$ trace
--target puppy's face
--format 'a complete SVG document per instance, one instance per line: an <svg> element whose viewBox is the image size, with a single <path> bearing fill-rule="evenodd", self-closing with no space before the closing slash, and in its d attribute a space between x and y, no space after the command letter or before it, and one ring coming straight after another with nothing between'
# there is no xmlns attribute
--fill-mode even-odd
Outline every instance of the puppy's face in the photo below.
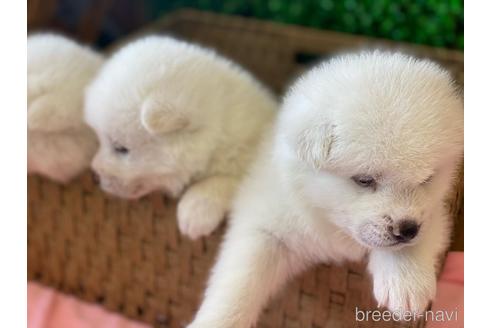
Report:
<svg viewBox="0 0 492 328"><path fill-rule="evenodd" d="M420 234L437 213L442 213L444 198L452 183L454 171L462 152L462 104L450 82L448 75L435 65L422 61L416 61L404 56L375 53L361 56L349 56L308 74L307 78L295 87L285 102L285 114L278 128L284 130L282 140L287 142L294 151L285 164L289 174L294 176L294 186L303 200L347 232L361 244L370 248L389 247L400 247L417 242Z"/></svg>
<svg viewBox="0 0 492 328"><path fill-rule="evenodd" d="M98 54L63 37L49 34L41 34L28 37L27 48L27 84L28 172L40 173L60 182L67 182L82 171L88 168L97 148L97 137L83 121L83 90L102 64L103 58Z"/></svg>
<svg viewBox="0 0 492 328"><path fill-rule="evenodd" d="M100 147L92 162L92 167L98 177L102 189L119 197L136 199L158 189L172 196L177 196L194 177L205 170L214 145L208 130L194 123L192 119L183 114L180 108L150 96L139 97L113 96L103 100L104 96L96 89L89 91L86 109L86 120L97 133Z"/></svg>
<svg viewBox="0 0 492 328"><path fill-rule="evenodd" d="M453 178L454 159L448 158L448 164L444 161L438 164L431 169L424 169L411 176L399 171L393 167L377 166L373 168L351 167L327 167L302 172L302 179L299 184L299 189L305 199L309 204L322 210L328 218L341 227L360 243L370 248L387 247L400 247L417 242L422 230L426 229L427 222L432 219L434 214L441 214L443 198Z"/></svg>

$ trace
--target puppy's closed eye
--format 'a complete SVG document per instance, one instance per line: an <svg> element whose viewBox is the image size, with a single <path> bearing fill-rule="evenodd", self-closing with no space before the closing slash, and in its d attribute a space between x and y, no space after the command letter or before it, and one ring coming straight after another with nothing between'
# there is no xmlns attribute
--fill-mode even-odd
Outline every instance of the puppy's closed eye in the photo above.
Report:
<svg viewBox="0 0 492 328"><path fill-rule="evenodd" d="M129 153L129 149L126 147L118 143L113 143L113 148L114 152L120 155L124 155Z"/></svg>
<svg viewBox="0 0 492 328"><path fill-rule="evenodd" d="M375 189L377 185L376 179L373 177L369 175L356 175L351 178L358 186L365 188L371 188Z"/></svg>

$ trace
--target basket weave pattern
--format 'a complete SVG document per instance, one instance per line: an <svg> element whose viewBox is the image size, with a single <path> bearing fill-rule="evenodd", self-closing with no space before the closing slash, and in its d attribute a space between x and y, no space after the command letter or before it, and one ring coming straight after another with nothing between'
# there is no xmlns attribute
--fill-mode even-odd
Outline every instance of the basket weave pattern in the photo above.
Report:
<svg viewBox="0 0 492 328"><path fill-rule="evenodd" d="M192 242L180 236L175 219L175 203L159 194L153 194L138 201L119 200L105 195L95 186L88 173L68 185L62 186L36 176L28 176L28 277L88 301L101 303L107 308L159 327L181 327L191 319L200 301L209 270L213 263L224 227L207 238ZM454 72L458 81L462 84L463 58L461 53L422 47L405 46L335 33L325 32L192 11L181 11L155 24L142 33L154 32L171 34L209 46L237 61L255 74L279 94L295 76L304 69L309 61L341 50L358 48L367 45L382 45L392 48L402 48L415 54L437 59ZM374 309L376 305L372 295L372 285L363 263L340 266L320 266L293 280L272 302L261 318L258 327L314 328L331 327L423 327L423 322L402 324L391 322L355 322L354 309ZM450 199L450 209L457 227L457 240L453 247L462 249L462 172L457 187Z"/></svg>

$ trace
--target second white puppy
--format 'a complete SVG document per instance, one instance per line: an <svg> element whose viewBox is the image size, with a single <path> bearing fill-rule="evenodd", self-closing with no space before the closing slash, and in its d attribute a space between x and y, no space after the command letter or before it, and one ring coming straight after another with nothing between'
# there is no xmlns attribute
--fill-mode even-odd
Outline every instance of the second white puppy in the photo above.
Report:
<svg viewBox="0 0 492 328"><path fill-rule="evenodd" d="M28 173L36 173L44 175L59 182L65 183L89 167L92 159L97 149L97 138L91 129L84 123L83 114L84 89L97 72L104 60L101 55L90 49L62 36L53 34L36 34L28 37L27 44L27 97L28 109L27 114L28 138Z"/></svg>
<svg viewBox="0 0 492 328"><path fill-rule="evenodd" d="M299 79L285 99L274 134L268 139L252 173L240 189L231 217L230 226L208 286L203 303L191 328L248 328L253 325L266 302L288 278L317 263L359 259L369 253L369 268L374 280L374 295L378 302L393 311L422 312L435 294L437 258L449 241L448 215L444 205L445 196L452 184L454 170L463 150L463 106L448 73L435 64L400 54L375 52L343 56L321 64Z"/></svg>
<svg viewBox="0 0 492 328"><path fill-rule="evenodd" d="M167 37L152 36L136 41L124 47L109 59L87 92L85 114L87 122L93 127L99 137L100 148L92 163L93 168L100 177L101 186L105 191L126 198L137 198L156 190L163 191L174 197L182 195L178 205L177 213L180 231L193 238L207 234L217 227L228 210L238 183L254 155L264 130L270 125L278 106L272 95L249 74L233 63L204 48Z"/></svg>

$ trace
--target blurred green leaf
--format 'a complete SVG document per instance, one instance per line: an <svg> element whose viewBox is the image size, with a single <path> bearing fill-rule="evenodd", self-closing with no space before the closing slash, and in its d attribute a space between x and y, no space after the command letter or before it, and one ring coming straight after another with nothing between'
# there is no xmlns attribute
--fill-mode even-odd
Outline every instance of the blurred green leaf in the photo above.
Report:
<svg viewBox="0 0 492 328"><path fill-rule="evenodd" d="M464 5L463 0L292 0L288 1L278 0L179 0L173 1L149 0L152 17L156 18L173 10L186 7L208 10L229 14L249 16L286 23L303 25L323 29L328 29L392 39L400 41L419 43L458 49L463 49L464 45L463 26L463 15Z"/></svg>

